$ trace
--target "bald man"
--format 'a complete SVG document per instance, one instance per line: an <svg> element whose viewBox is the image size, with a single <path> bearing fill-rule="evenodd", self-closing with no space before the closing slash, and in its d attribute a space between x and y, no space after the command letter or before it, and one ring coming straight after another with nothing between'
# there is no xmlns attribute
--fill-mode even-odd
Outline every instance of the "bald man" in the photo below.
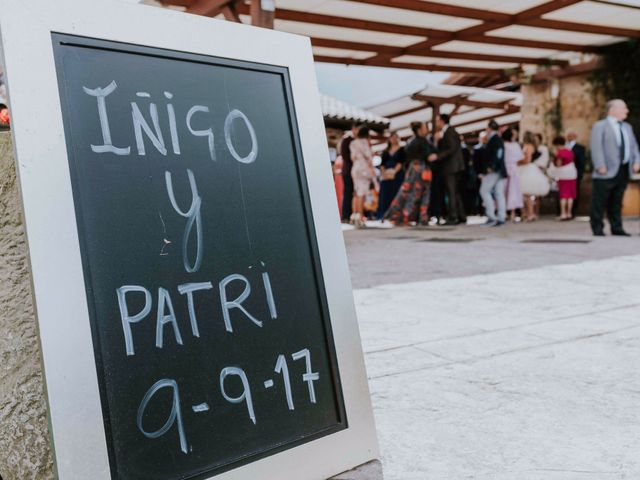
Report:
<svg viewBox="0 0 640 480"><path fill-rule="evenodd" d="M619 236L630 236L623 228L621 211L623 198L631 172L640 172L640 153L637 140L630 124L625 121L629 112L627 105L622 99L609 100L606 105L607 117L595 123L591 135L591 154L594 168L593 177L593 194L590 218L592 231L595 236L604 236L604 227L603 216L605 209L611 228L611 234Z"/></svg>

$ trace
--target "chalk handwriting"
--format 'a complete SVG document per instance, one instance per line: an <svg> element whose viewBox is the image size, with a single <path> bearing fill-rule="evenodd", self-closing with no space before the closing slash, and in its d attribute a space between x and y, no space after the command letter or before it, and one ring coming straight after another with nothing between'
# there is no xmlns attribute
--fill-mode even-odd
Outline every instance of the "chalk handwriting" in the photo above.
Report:
<svg viewBox="0 0 640 480"><path fill-rule="evenodd" d="M172 103L167 103L167 113L169 120L170 132L172 143L173 153L177 155L181 154L177 126L175 111L174 107ZM165 91L164 93L165 97L169 100L173 98L173 94Z"/></svg>
<svg viewBox="0 0 640 480"><path fill-rule="evenodd" d="M145 288L141 286L127 285L117 289L117 295L121 319L124 334L126 351L127 355L131 356L135 355L134 345L131 328L131 324L139 322L150 313L152 306L152 302L151 293ZM144 294L145 300L145 305L141 311L134 315L130 315L128 308L126 297L129 292L139 292Z"/></svg>
<svg viewBox="0 0 640 480"><path fill-rule="evenodd" d="M237 367L225 367L220 374L220 387L223 397L230 403L238 404L244 401L246 403L249 416L254 425L256 424L256 420L250 388L247 377L244 371ZM235 375L240 377L243 387L243 393L237 397L232 397L227 394L225 388L225 378L230 375Z"/></svg>
<svg viewBox="0 0 640 480"><path fill-rule="evenodd" d="M282 373L285 390L285 393L289 410L294 410L295 408L293 402L289 371L285 355L280 354L278 358L275 369L275 373Z"/></svg>
<svg viewBox="0 0 640 480"><path fill-rule="evenodd" d="M254 162L256 160L258 152L258 146L256 134L254 128L245 114L239 110L234 109L226 117L224 126L225 142L232 156L239 162L247 164ZM236 119L241 119L245 124L250 134L252 145L251 151L244 157L240 156L233 144L231 136L232 132L233 122Z"/></svg>
<svg viewBox="0 0 640 480"><path fill-rule="evenodd" d="M203 290L208 290L213 288L212 282L202 282L198 283L190 283L177 286L180 294L187 294L187 301L192 333L196 337L200 337L197 319L196 316L193 296L193 292Z"/></svg>
<svg viewBox="0 0 640 480"><path fill-rule="evenodd" d="M209 128L205 130L197 130L193 128L191 121L194 114L200 112L209 113L209 108L205 106L200 105L196 105L191 107L187 114L186 119L187 128L189 129L190 133L194 135L194 136L207 137L208 143L209 152L211 159L215 161L216 159L214 136L212 128Z"/></svg>
<svg viewBox="0 0 640 480"><path fill-rule="evenodd" d="M91 89L83 86L84 93L97 98L98 111L103 139L103 145L91 145L92 151L96 153L105 153L110 152L119 155L129 155L131 148L127 147L123 148L114 146L112 142L106 105L106 97L112 93L117 87L116 81L112 81L107 87Z"/></svg>
<svg viewBox="0 0 640 480"><path fill-rule="evenodd" d="M251 315L242 305L242 304L249 296L251 292L251 287L247 278L239 274L233 274L224 278L219 284L219 290L225 327L228 332L233 332L230 315L230 310L237 308L238 309L257 326L262 327L262 322ZM236 299L229 301L227 298L227 285L234 281L242 281L246 285L243 291Z"/></svg>
<svg viewBox="0 0 640 480"><path fill-rule="evenodd" d="M199 195L194 174L189 168L187 172L192 195L192 202L188 211L184 212L181 210L177 203L174 192L171 173L167 171L165 173L165 181L168 195L171 203L175 211L183 217L188 219L185 228L183 236L182 244L183 262L185 270L189 273L197 272L200 268L202 263L202 257L203 239L201 213L201 199ZM196 231L196 257L192 265L189 261L188 252L188 242L195 223Z"/></svg>
<svg viewBox="0 0 640 480"><path fill-rule="evenodd" d="M179 328L173 305L168 291L161 287L158 290L158 302L156 322L156 348L163 348L164 340L164 327L168 322L172 325L176 341L179 345L183 345L182 337ZM168 308L168 314L164 313Z"/></svg>
<svg viewBox="0 0 640 480"><path fill-rule="evenodd" d="M145 395L139 407L137 415L137 425L140 432L148 438L155 439L165 434L175 423L177 426L181 451L186 454L188 453L188 446L181 413L180 400L178 386L174 379L162 379L155 383L148 391ZM159 429L153 432L148 432L144 429L143 422L143 417L148 404L155 394L163 388L171 388L173 400L171 412L164 425Z"/></svg>
<svg viewBox="0 0 640 480"><path fill-rule="evenodd" d="M310 401L315 404L316 402L316 397L314 385L313 381L314 382L319 380L319 373L312 371L310 352L307 348L300 351L292 354L293 361L296 361L304 358L306 366L306 372L303 376L303 381L307 382L308 386Z"/></svg>
<svg viewBox="0 0 640 480"><path fill-rule="evenodd" d="M133 124L138 154L142 156L146 155L145 145L142 133L143 131L151 141L155 148L163 155L167 155L164 140L160 126L157 107L154 102L150 102L149 109L151 119L155 132L152 131L136 102L131 102ZM147 92L138 92L144 94Z"/></svg>

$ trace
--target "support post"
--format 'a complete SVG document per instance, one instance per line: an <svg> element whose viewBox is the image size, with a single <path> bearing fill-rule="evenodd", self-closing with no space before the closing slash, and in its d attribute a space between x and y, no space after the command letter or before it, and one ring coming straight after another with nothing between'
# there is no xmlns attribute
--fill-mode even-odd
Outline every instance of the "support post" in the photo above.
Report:
<svg viewBox="0 0 640 480"><path fill-rule="evenodd" d="M251 0L251 5L250 9L252 25L260 27L272 29L274 28L275 9L275 0Z"/></svg>

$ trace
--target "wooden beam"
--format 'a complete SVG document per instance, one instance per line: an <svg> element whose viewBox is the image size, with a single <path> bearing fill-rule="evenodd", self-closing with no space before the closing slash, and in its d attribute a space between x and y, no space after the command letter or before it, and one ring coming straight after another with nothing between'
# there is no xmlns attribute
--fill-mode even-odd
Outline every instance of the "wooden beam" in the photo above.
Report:
<svg viewBox="0 0 640 480"><path fill-rule="evenodd" d="M423 12L485 21L485 23L478 26L470 27L470 33L474 34L481 33L515 24L528 25L529 21L539 19L543 15L580 2L581 0L552 0L514 15L505 14L500 12L436 3L425 0L351 0L356 2ZM546 23L546 28L589 33L599 33L618 36L627 36L636 37L640 36L640 31L631 29L621 29L613 27L603 26L594 27L593 25L564 21L560 22L541 20ZM621 32L631 32L631 35ZM593 31L596 27L598 32Z"/></svg>
<svg viewBox="0 0 640 480"><path fill-rule="evenodd" d="M435 29L372 21L329 15L282 9L276 9L276 19L332 26L387 33L400 34L424 37L450 37L451 32Z"/></svg>
<svg viewBox="0 0 640 480"><path fill-rule="evenodd" d="M500 62L520 64L555 65L560 65L562 66L570 64L565 60L551 60L544 58L531 58L501 55L481 54L461 52L436 51L410 53L419 56L427 56L437 58L458 59L493 62ZM311 41L314 46L340 49L382 53L393 55L394 57L402 55L406 52L403 47L338 40L313 37Z"/></svg>
<svg viewBox="0 0 640 480"><path fill-rule="evenodd" d="M582 0L552 0L540 5L528 9L515 15L517 21L526 20L533 18L539 18L543 15L581 2Z"/></svg>
<svg viewBox="0 0 640 480"><path fill-rule="evenodd" d="M410 63L385 61L371 62L368 60L363 60L341 57L337 57L321 55L314 56L316 62L327 63L336 63L350 65L358 65L375 66L391 68L398 68L415 70L430 71L452 72L475 73L488 74L501 73L501 70L482 68L454 66L430 65L426 65Z"/></svg>
<svg viewBox="0 0 640 480"><path fill-rule="evenodd" d="M570 66L563 68L558 68L537 72L531 79L531 83L537 83L559 78L561 78L589 73L602 68L602 62L599 58L592 61Z"/></svg>
<svg viewBox="0 0 640 480"><path fill-rule="evenodd" d="M555 29L583 33L584 33L619 36L623 37L640 38L640 29L631 29L598 25L594 25L546 19L532 19L522 22L518 24L534 27L550 29Z"/></svg>
<svg viewBox="0 0 640 480"><path fill-rule="evenodd" d="M274 28L275 7L275 0L251 0L251 6L250 8L252 25L260 27L272 29Z"/></svg>
<svg viewBox="0 0 640 480"><path fill-rule="evenodd" d="M515 113L520 113L520 108L504 113L485 116L477 119L465 121L461 123L454 124L452 120L451 125L456 129L460 127L486 121L487 122L494 119L498 119L504 116ZM464 112L465 114L470 112Z"/></svg>
<svg viewBox="0 0 640 480"><path fill-rule="evenodd" d="M236 0L195 0L187 7L186 12L189 13L206 16L213 16L217 15L221 11L223 7ZM173 0L169 3L174 3Z"/></svg>
<svg viewBox="0 0 640 480"><path fill-rule="evenodd" d="M390 119L395 118L413 113L423 110L426 110L430 108L428 105L422 105L414 107L408 109L388 115L385 115L385 117Z"/></svg>
<svg viewBox="0 0 640 480"><path fill-rule="evenodd" d="M487 102L470 100L463 95L459 95L449 98L436 97L417 93L417 94L412 95L412 99L428 103L453 104L459 103L461 105L482 108L502 109L507 110L510 105L511 99L499 102Z"/></svg>
<svg viewBox="0 0 640 480"><path fill-rule="evenodd" d="M451 5L444 3L439 3L423 0L350 0L356 2L415 11L457 17L467 18L476 20L497 21L510 21L511 15L484 9L478 9Z"/></svg>
<svg viewBox="0 0 640 480"><path fill-rule="evenodd" d="M602 48L598 47L579 45L567 43L556 43L534 40L529 40L494 37L486 37L488 41L484 41L485 36L479 35L468 38L459 37L456 32L427 28L423 28L380 22L368 21L343 17L280 9L276 9L276 19L356 29L370 31L427 37L431 39L438 38L445 39L446 42L459 39L460 40L482 43L494 43L506 46L520 46L530 48L537 48L594 53L600 52ZM244 14L242 5L238 5L239 12ZM415 47L411 46L407 48L407 53ZM246 14L250 11L246 7Z"/></svg>
<svg viewBox="0 0 640 480"><path fill-rule="evenodd" d="M603 48L599 46L582 45L556 42L552 42L541 40L531 40L510 38L488 35L478 35L478 36L466 38L460 38L460 40L481 43L491 44L505 46L515 46L519 47L567 51L572 51L586 53L601 53Z"/></svg>

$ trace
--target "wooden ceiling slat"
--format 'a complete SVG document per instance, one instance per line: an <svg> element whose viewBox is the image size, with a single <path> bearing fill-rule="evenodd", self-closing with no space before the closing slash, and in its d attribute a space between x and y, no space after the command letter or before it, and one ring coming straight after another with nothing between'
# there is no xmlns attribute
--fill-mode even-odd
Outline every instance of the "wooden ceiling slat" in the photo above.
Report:
<svg viewBox="0 0 640 480"><path fill-rule="evenodd" d="M438 58L493 62L500 62L520 64L559 65L568 65L569 62L565 60L551 60L544 58L526 58L513 56L469 53L463 52L435 51L411 53L413 55L424 56ZM405 48L391 46L339 40L313 37L311 40L312 45L321 47L370 52L385 53L395 56L399 56L405 53Z"/></svg>
<svg viewBox="0 0 640 480"><path fill-rule="evenodd" d="M522 25L550 29L562 30L575 32L618 36L625 37L640 38L640 30L636 29L621 28L615 27L577 23L557 20L543 19L532 19L519 23Z"/></svg>
<svg viewBox="0 0 640 480"><path fill-rule="evenodd" d="M494 21L510 21L512 17L511 15L493 11L464 7L441 3L432 2L424 0L351 0L351 1L381 6L391 7L428 13L479 20Z"/></svg>
<svg viewBox="0 0 640 480"><path fill-rule="evenodd" d="M473 73L490 74L499 73L502 71L495 69L455 66L427 65L400 62L381 61L372 63L367 60L363 60L340 57L336 57L324 55L315 55L314 57L317 62L328 63L336 63L350 65L361 65L385 67L391 67L416 70L429 71L452 72Z"/></svg>
<svg viewBox="0 0 640 480"><path fill-rule="evenodd" d="M513 100L511 99L498 102L488 102L472 100L463 96L458 96L451 98L430 96L418 93L411 96L413 99L427 103L454 104L483 108L500 109L511 112L514 106L509 103Z"/></svg>

